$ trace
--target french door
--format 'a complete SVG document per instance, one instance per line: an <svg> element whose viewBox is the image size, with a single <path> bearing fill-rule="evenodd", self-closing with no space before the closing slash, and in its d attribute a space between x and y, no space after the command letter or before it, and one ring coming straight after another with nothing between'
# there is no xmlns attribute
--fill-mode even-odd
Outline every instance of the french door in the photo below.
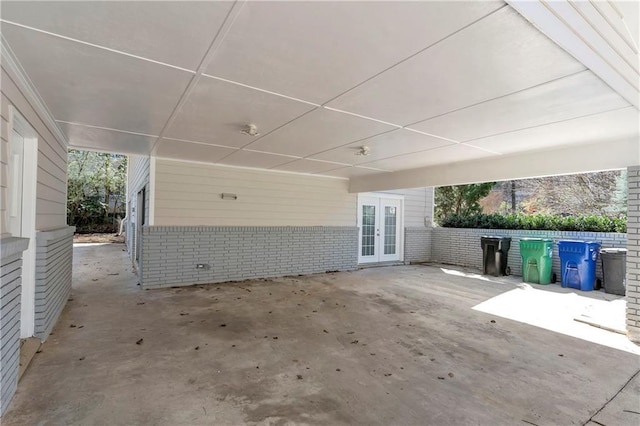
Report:
<svg viewBox="0 0 640 426"><path fill-rule="evenodd" d="M396 261L402 260L401 244L402 240L402 198L388 198L384 196L364 195L358 197L359 254L359 263L366 263Z"/></svg>

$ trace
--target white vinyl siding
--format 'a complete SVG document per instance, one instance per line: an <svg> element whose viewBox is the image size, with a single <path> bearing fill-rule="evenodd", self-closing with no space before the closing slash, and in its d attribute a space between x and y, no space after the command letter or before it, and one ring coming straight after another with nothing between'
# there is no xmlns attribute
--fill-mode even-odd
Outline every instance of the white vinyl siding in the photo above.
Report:
<svg viewBox="0 0 640 426"><path fill-rule="evenodd" d="M404 227L419 227L430 226L432 221L433 207L433 196L434 192L433 187L424 187L422 188L416 188L399 190L383 191L386 193L404 195Z"/></svg>
<svg viewBox="0 0 640 426"><path fill-rule="evenodd" d="M149 199L150 157L146 156L138 156L132 155L128 157L128 172L127 176L128 180L127 193L128 200L127 221L127 229L126 236L131 258L135 261L136 245L137 242L136 237L137 215L139 211L137 204L137 200L138 192L146 187L145 210L144 224L149 224Z"/></svg>
<svg viewBox="0 0 640 426"><path fill-rule="evenodd" d="M2 96L2 111L0 115L0 237L8 236L7 221L7 213L6 208L7 204L8 184L8 154L9 150L8 141L8 123L7 119L8 115L6 102L4 96Z"/></svg>
<svg viewBox="0 0 640 426"><path fill-rule="evenodd" d="M24 117L38 134L38 159L36 203L36 230L43 231L56 229L66 225L66 183L67 149L62 141L57 140L35 111L31 106L7 73L2 68L0 100L0 122L1 126L0 169L1 182L0 201L1 208L0 231L3 237L8 235L7 231L6 214L8 167L7 168L8 140L9 105L13 105Z"/></svg>
<svg viewBox="0 0 640 426"><path fill-rule="evenodd" d="M147 194L146 205L145 223L149 224L149 188L148 188L150 172L150 158L148 157L131 155L128 159L128 193L129 203L135 203L139 191L146 187L147 187L146 196Z"/></svg>
<svg viewBox="0 0 640 426"><path fill-rule="evenodd" d="M158 159L156 163L155 212L154 226L180 226L207 225L216 226L356 226L356 194L348 193L348 180L227 167ZM237 194L237 200L222 200L221 193Z"/></svg>

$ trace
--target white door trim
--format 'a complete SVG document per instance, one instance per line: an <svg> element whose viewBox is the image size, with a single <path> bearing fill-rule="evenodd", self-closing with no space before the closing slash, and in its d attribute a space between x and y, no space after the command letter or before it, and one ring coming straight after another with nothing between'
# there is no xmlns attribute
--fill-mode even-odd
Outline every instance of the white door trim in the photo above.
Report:
<svg viewBox="0 0 640 426"><path fill-rule="evenodd" d="M28 249L23 252L22 265L21 312L21 323L20 338L33 337L35 330L35 281L36 247L36 207L37 185L38 135L27 121L11 104L9 112L10 122L10 140L13 136L14 130L22 136L24 142L22 212L22 228L20 237L29 239Z"/></svg>

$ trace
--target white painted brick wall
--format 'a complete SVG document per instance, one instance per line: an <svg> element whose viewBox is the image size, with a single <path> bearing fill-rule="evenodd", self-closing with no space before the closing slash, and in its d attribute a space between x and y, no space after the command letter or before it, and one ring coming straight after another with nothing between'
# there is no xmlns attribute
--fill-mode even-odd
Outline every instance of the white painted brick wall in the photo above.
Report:
<svg viewBox="0 0 640 426"><path fill-rule="evenodd" d="M532 237L550 238L554 240L553 263L553 270L560 280L560 261L557 246L558 240L584 240L601 242L602 247L627 247L627 234L619 233L606 233L554 231L503 230L447 228L438 227L433 229L431 238L432 250L431 261L440 263L464 266L482 269L482 252L480 240L483 235L507 236L512 238L511 245L508 256L508 264L512 275L522 276L522 260L520 255L519 242L521 238ZM601 261L597 261L596 276L602 279Z"/></svg>
<svg viewBox="0 0 640 426"><path fill-rule="evenodd" d="M65 306L71 290L72 281L73 241L74 227L64 227L51 231L38 231L36 239L36 267L35 300L35 336L44 341L48 336Z"/></svg>
<svg viewBox="0 0 640 426"><path fill-rule="evenodd" d="M404 254L404 259L405 263L413 263L426 262L431 259L431 228L423 227L405 227Z"/></svg>
<svg viewBox="0 0 640 426"><path fill-rule="evenodd" d="M627 329L629 338L636 343L640 343L640 233L640 229L639 225L640 219L640 166L628 167L628 202L627 211L628 219L627 228L628 238L626 295L627 309Z"/></svg>
<svg viewBox="0 0 640 426"><path fill-rule="evenodd" d="M259 278L349 270L357 269L358 227L260 227L234 226L219 227L199 226L152 226L143 228L141 271L141 285L146 288L199 284ZM195 269L198 263L210 265L210 269Z"/></svg>
<svg viewBox="0 0 640 426"><path fill-rule="evenodd" d="M0 246L3 255L0 261L0 416L5 412L17 388L19 368L20 338L21 288L22 259L23 251L27 248L28 240L9 237L0 240Z"/></svg>

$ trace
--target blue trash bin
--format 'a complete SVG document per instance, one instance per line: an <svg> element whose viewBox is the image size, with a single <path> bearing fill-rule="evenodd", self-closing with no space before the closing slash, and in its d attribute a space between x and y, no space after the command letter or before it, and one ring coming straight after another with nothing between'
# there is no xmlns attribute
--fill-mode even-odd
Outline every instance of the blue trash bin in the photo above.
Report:
<svg viewBox="0 0 640 426"><path fill-rule="evenodd" d="M596 282L596 263L600 247L600 243L591 241L584 241L562 240L558 242L558 248L561 266L561 286L587 291L593 290Z"/></svg>

